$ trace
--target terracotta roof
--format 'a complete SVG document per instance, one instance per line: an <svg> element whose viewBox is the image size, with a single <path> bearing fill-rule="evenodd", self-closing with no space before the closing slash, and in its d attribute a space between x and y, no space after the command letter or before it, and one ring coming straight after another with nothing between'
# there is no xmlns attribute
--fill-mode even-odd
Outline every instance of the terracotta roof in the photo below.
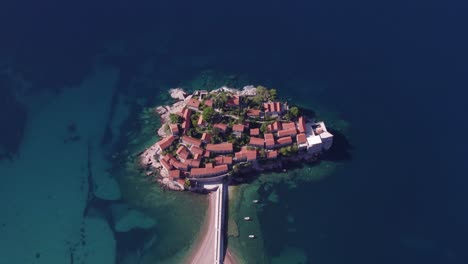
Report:
<svg viewBox="0 0 468 264"><path fill-rule="evenodd" d="M277 158L278 154L278 151L276 150L271 151L267 152L267 156L266 154L267 159L272 159Z"/></svg>
<svg viewBox="0 0 468 264"><path fill-rule="evenodd" d="M211 142L211 134L205 133L203 133L201 139L202 141L206 143Z"/></svg>
<svg viewBox="0 0 468 264"><path fill-rule="evenodd" d="M183 115L184 121L182 124L182 127L184 134L187 133L187 132L190 127L191 122L190 117L192 113L193 112L189 109L184 109Z"/></svg>
<svg viewBox="0 0 468 264"><path fill-rule="evenodd" d="M186 159L187 159L190 153L186 147L182 145L177 149L176 153L179 157L185 160Z"/></svg>
<svg viewBox="0 0 468 264"><path fill-rule="evenodd" d="M259 128L253 128L255 129L250 129L250 135L253 136L258 136L260 132Z"/></svg>
<svg viewBox="0 0 468 264"><path fill-rule="evenodd" d="M222 142L224 143L214 144L207 144L206 150L210 151L214 153L218 153L222 152L225 153L232 152L233 150L233 145L234 144L230 143Z"/></svg>
<svg viewBox="0 0 468 264"><path fill-rule="evenodd" d="M202 143L200 139L198 139L188 136L184 136L183 135L182 140L184 143L199 147L201 144Z"/></svg>
<svg viewBox="0 0 468 264"><path fill-rule="evenodd" d="M168 153L166 155L162 156L162 159L168 162L169 162L170 159L174 158L174 156L172 154Z"/></svg>
<svg viewBox="0 0 468 264"><path fill-rule="evenodd" d="M211 99L207 99L204 101L204 105L210 107L214 106L213 105L213 101Z"/></svg>
<svg viewBox="0 0 468 264"><path fill-rule="evenodd" d="M298 118L298 127L299 133L304 133L306 129L305 126L305 121L303 116L302 116Z"/></svg>
<svg viewBox="0 0 468 264"><path fill-rule="evenodd" d="M192 107L198 109L199 105L200 105L200 101L196 99L193 98L191 99L187 102L187 107Z"/></svg>
<svg viewBox="0 0 468 264"><path fill-rule="evenodd" d="M170 162L170 164L174 166L176 168L181 170L185 170L185 172L188 168L188 165L179 161L175 159L171 159Z"/></svg>
<svg viewBox="0 0 468 264"><path fill-rule="evenodd" d="M176 182L182 185L183 187L185 184L185 180L178 178L180 179L175 180L178 181Z"/></svg>
<svg viewBox="0 0 468 264"><path fill-rule="evenodd" d="M192 146L190 149L190 151L194 154L203 154L203 151L205 151L201 148L196 146Z"/></svg>
<svg viewBox="0 0 468 264"><path fill-rule="evenodd" d="M171 131L173 134L177 134L179 133L179 129L178 124L170 124L169 126Z"/></svg>
<svg viewBox="0 0 468 264"><path fill-rule="evenodd" d="M240 102L239 96L237 95L236 95L232 98L228 99L227 104L230 105L239 106Z"/></svg>
<svg viewBox="0 0 468 264"><path fill-rule="evenodd" d="M195 160L199 160L201 158L201 154L195 154L194 157Z"/></svg>
<svg viewBox="0 0 468 264"><path fill-rule="evenodd" d="M257 151L255 150L248 150L247 148L243 147L240 152L236 152L235 154L235 158L238 160L245 160L249 161L256 160L257 158Z"/></svg>
<svg viewBox="0 0 468 264"><path fill-rule="evenodd" d="M170 170L172 167L172 165L168 162L163 159L160 159L160 162L163 167L167 170Z"/></svg>
<svg viewBox="0 0 468 264"><path fill-rule="evenodd" d="M222 164L224 165L215 166L212 168L195 168L190 171L191 178L192 177L196 177L211 176L215 176L223 174L228 172L228 168L226 164Z"/></svg>
<svg viewBox="0 0 468 264"><path fill-rule="evenodd" d="M187 159L184 163L193 168L198 168L199 166L200 168L201 160L191 159Z"/></svg>
<svg viewBox="0 0 468 264"><path fill-rule="evenodd" d="M215 162L217 165L224 164L228 164L228 165L232 164L233 160L233 158L232 157L224 156L219 156L215 157Z"/></svg>
<svg viewBox="0 0 468 264"><path fill-rule="evenodd" d="M219 124L215 124L213 127L220 130L220 131L225 132L226 132L227 128L228 128L227 124L217 123Z"/></svg>
<svg viewBox="0 0 468 264"><path fill-rule="evenodd" d="M163 150L167 148L173 143L176 138L176 137L172 135L170 136L165 138L157 142L157 143L162 150Z"/></svg>
<svg viewBox="0 0 468 264"><path fill-rule="evenodd" d="M282 127L284 130L292 128L296 128L296 126L294 122L284 122L283 124L282 122Z"/></svg>
<svg viewBox="0 0 468 264"><path fill-rule="evenodd" d="M180 170L170 170L168 174L169 174L169 177L177 178L180 177Z"/></svg>
<svg viewBox="0 0 468 264"><path fill-rule="evenodd" d="M260 116L260 110L256 109L249 109L247 112L247 116L253 116L255 117Z"/></svg>
<svg viewBox="0 0 468 264"><path fill-rule="evenodd" d="M274 138L273 134L269 133L265 134L264 133L265 143L266 143L266 147L273 147L275 144Z"/></svg>
<svg viewBox="0 0 468 264"><path fill-rule="evenodd" d="M233 131L239 132L243 132L245 128L244 125L240 124L234 124L233 127Z"/></svg>
<svg viewBox="0 0 468 264"><path fill-rule="evenodd" d="M205 166L207 168L213 168L213 164L211 163L206 163Z"/></svg>
<svg viewBox="0 0 468 264"><path fill-rule="evenodd" d="M297 134L297 131L295 127L293 128L287 129L278 131L278 137L292 136Z"/></svg>
<svg viewBox="0 0 468 264"><path fill-rule="evenodd" d="M205 125L205 123L203 119L203 115L200 115L198 119L197 124L198 126Z"/></svg>
<svg viewBox="0 0 468 264"><path fill-rule="evenodd" d="M206 150L204 154L204 158L205 157L209 158L211 154L211 152L207 150Z"/></svg>
<svg viewBox="0 0 468 264"><path fill-rule="evenodd" d="M292 143L292 139L289 135L288 137L279 138L277 141L278 145L285 145L290 144Z"/></svg>
<svg viewBox="0 0 468 264"><path fill-rule="evenodd" d="M276 102L275 105L275 109L277 112L281 112L282 110L282 106L280 102Z"/></svg>
<svg viewBox="0 0 468 264"><path fill-rule="evenodd" d="M252 137L250 137L249 145L260 146L262 146L263 147L265 143L264 139L260 138Z"/></svg>
<svg viewBox="0 0 468 264"><path fill-rule="evenodd" d="M298 134L296 137L296 140L298 144L302 144L307 143L306 135L304 133L300 133L302 134Z"/></svg>
<svg viewBox="0 0 468 264"><path fill-rule="evenodd" d="M281 130L283 128L281 123L277 121L272 124L273 128L274 131Z"/></svg>

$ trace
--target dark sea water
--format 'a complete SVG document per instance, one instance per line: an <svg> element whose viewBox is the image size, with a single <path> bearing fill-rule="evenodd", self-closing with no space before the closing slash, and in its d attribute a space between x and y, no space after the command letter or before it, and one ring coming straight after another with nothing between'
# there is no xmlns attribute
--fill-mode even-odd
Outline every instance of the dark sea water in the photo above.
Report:
<svg viewBox="0 0 468 264"><path fill-rule="evenodd" d="M21 200L24 184L31 182L36 168L21 165L22 148L28 149L35 109L32 105L47 94L65 94L71 87L80 86L95 70L97 64L117 70L110 91L110 107L104 116L113 121L118 94L130 105L130 118L136 119L142 109L166 102L161 97L169 87L196 85L215 88L227 83L233 85L260 84L277 89L281 97L295 101L326 116L328 112L349 124L345 138L350 145L348 157L327 161L340 167L319 181L299 182L293 187L283 183L257 182L254 196L265 202L258 213L262 247L260 254L267 263L289 263L294 257L272 260L287 252L311 263L468 263L468 188L467 171L468 56L467 18L468 4L461 1L261 1L90 1L22 1L0 2L0 156L5 169L15 162L22 167L21 181L2 185L5 224L0 216L0 238L7 235L24 237L22 225L31 226L35 216L43 215L39 207L34 209L28 219L12 209L19 203L26 212L28 205ZM150 197L141 197L141 189L127 187L119 199L111 199L113 204L129 203L157 220L156 228L148 230L139 229L117 235L116 263L123 263L123 256L145 245L165 258L187 249L187 243L170 239L172 230L178 230L189 238L200 223L203 214L188 206L173 206L193 198L170 195L170 202L150 208L149 204L165 198L161 191ZM5 243L0 247L0 263L24 263L18 246L23 243ZM30 250L41 242L28 243L28 253L36 264L58 249ZM114 145L101 142L100 146L107 154L129 143L133 136L119 138L114 132ZM109 204L99 200L94 207L105 219L109 219ZM45 173L39 184L60 189ZM11 174L0 175L4 179L19 179L18 170L4 169ZM138 126L127 120L122 134ZM173 207L174 215L157 217ZM247 263L255 263L258 259L248 253ZM97 81L93 91L104 90L102 83ZM184 213L193 215L193 222L181 218ZM44 209L53 195L45 194ZM200 198L195 198L198 207L205 208ZM85 135L81 135L83 149L87 146ZM97 95L93 100L99 106L101 94ZM134 180L118 180L128 186ZM290 175L306 172L298 169ZM274 191L276 198L267 202ZM161 225L175 225L167 230ZM20 219L21 225L11 226ZM66 117L67 105L62 108Z"/></svg>

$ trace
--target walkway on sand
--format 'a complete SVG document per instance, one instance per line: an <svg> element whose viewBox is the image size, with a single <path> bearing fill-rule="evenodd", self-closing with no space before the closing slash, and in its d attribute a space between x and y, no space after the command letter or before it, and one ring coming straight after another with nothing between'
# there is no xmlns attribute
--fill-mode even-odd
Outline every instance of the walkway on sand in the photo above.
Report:
<svg viewBox="0 0 468 264"><path fill-rule="evenodd" d="M205 185L205 189L214 190L210 195L209 209L207 222L209 223L205 235L204 233L198 249L191 258L190 263L195 264L200 264L213 263L220 264L224 262L224 223L226 200L225 202L227 190L225 184L219 183L215 184Z"/></svg>

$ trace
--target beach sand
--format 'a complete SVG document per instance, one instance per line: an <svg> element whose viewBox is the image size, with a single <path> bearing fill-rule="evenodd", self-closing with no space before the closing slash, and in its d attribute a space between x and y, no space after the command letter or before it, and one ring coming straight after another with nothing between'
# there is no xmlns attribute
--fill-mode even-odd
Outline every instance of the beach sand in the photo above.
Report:
<svg viewBox="0 0 468 264"><path fill-rule="evenodd" d="M209 203L207 213L206 211L205 221L201 230L199 236L187 258L187 263L195 264L199 264L214 263L214 252L213 248L215 236L214 231L216 230L213 228L208 228L215 225L215 221L216 217L215 212L215 208L216 198L215 193L208 194L208 199ZM224 263L229 264L237 264L238 262L234 255L228 250L226 251Z"/></svg>

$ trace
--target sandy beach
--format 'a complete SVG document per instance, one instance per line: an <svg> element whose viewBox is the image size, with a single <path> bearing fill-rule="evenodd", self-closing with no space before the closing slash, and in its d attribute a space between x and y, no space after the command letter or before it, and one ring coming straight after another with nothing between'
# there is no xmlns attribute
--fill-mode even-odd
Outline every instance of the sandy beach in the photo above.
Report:
<svg viewBox="0 0 468 264"><path fill-rule="evenodd" d="M202 228L198 238L192 250L187 258L187 262L193 264L199 264L214 263L214 255L215 253L213 249L215 234L214 235L215 228L208 228L214 226L216 217L215 212L216 212L215 207L216 199L214 193L208 194L209 203L207 212L205 217L205 221ZM233 254L228 250L225 255L224 263L229 264L237 264L238 262Z"/></svg>

